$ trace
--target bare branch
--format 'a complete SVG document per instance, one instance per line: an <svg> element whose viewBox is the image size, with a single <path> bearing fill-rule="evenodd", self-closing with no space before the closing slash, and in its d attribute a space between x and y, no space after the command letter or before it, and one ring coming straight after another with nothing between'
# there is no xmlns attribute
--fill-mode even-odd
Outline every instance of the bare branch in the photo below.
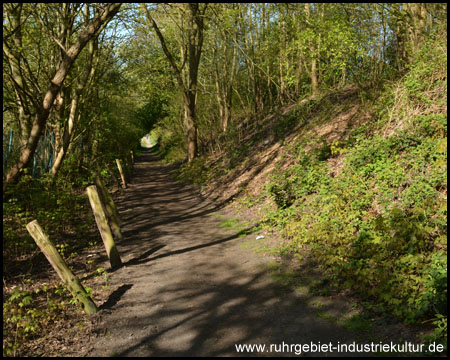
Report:
<svg viewBox="0 0 450 360"><path fill-rule="evenodd" d="M32 11L41 24L45 33L58 45L65 55L67 52L67 51L63 44L54 36L39 14L34 6L31 7Z"/></svg>
<svg viewBox="0 0 450 360"><path fill-rule="evenodd" d="M164 52L170 63L173 69L178 83L181 88L185 88L185 86L181 76L181 71L178 67L173 56L169 50L167 46L164 38L155 21L151 15L146 5L142 3L142 6L145 11L147 16L147 20L149 20L155 31L159 39Z"/></svg>

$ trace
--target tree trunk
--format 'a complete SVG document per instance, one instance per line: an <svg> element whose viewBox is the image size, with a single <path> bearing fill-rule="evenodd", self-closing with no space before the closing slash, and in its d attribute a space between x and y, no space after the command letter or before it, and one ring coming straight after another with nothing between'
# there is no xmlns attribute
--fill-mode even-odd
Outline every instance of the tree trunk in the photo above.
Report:
<svg viewBox="0 0 450 360"><path fill-rule="evenodd" d="M43 129L45 125L56 97L68 73L74 62L89 40L95 36L102 25L110 21L119 10L121 3L116 3L112 4L108 4L105 9L88 24L85 30L80 35L77 42L71 48L65 52L64 57L48 87L47 91L43 99L42 104L37 110L37 114L32 126L26 147L23 150L19 160L10 170L3 185L3 196L5 196L7 185L14 183L18 180L22 169L28 165L33 157L35 151Z"/></svg>
<svg viewBox="0 0 450 360"><path fill-rule="evenodd" d="M281 39L279 45L280 45L279 64L280 88L280 102L283 106L285 102L285 91L286 87L284 73L284 68L286 60L285 58L286 54L286 22L285 20L286 16L283 12L282 8L280 6L279 11L281 19L280 24L280 37Z"/></svg>
<svg viewBox="0 0 450 360"><path fill-rule="evenodd" d="M93 66L93 61L95 53L98 48L97 44L97 40L91 39L88 44L88 57L82 78L74 90L73 93L67 125L64 129L64 133L62 136L62 143L56 156L55 155L55 160L51 170L52 175L56 176L61 166L64 159L68 152L69 146L73 138L76 121L78 118L80 98L87 85L89 79L94 71ZM88 19L89 15L88 5L85 5L85 18ZM56 150L58 147L54 146Z"/></svg>
<svg viewBox="0 0 450 360"><path fill-rule="evenodd" d="M315 45L313 41L314 40L309 40L310 47L311 65L310 78L311 76L312 97L315 98L318 94L318 87L317 66L317 59ZM310 5L309 3L305 3L305 11L308 24L310 23Z"/></svg>
<svg viewBox="0 0 450 360"><path fill-rule="evenodd" d="M149 21L150 21L159 39L164 52L173 70L180 89L183 93L185 115L184 124L188 157L188 162L191 162L197 155L197 132L195 106L196 106L197 83L198 71L203 42L204 16L207 6L205 3L202 9L198 3L189 3L183 6L186 6L189 14L186 31L187 45L187 54L183 49L182 54L182 64L188 64L188 72L186 73L183 66L178 66L172 54L168 48L165 39L145 4L142 5Z"/></svg>
<svg viewBox="0 0 450 360"><path fill-rule="evenodd" d="M75 93L71 103L71 107L67 127L64 133L62 143L58 152L55 158L51 171L52 175L56 175L64 159L68 149L72 135L73 135L73 131L78 104L79 98L79 94ZM57 148L55 145L55 149Z"/></svg>
<svg viewBox="0 0 450 360"><path fill-rule="evenodd" d="M216 93L217 102L219 110L219 117L221 122L222 132L226 132L227 128L227 124L225 120L225 104L224 95L222 90L223 88L222 81L223 74L219 74L219 66L218 68L219 61L217 55L217 49L214 45L213 52L214 74L215 79ZM215 37L215 43L219 42L216 35Z"/></svg>
<svg viewBox="0 0 450 360"><path fill-rule="evenodd" d="M186 135L186 139L188 156L188 162L190 162L196 157L197 153L197 131L195 119L195 98L192 93L186 93L185 91L184 97L185 117L184 122L184 126Z"/></svg>
<svg viewBox="0 0 450 360"><path fill-rule="evenodd" d="M13 6L8 9L9 15L13 42L13 46L9 47L5 41L3 43L3 50L11 72L11 76L13 80L14 88L14 92L17 104L20 135L20 141L22 146L25 147L30 133L31 121L30 109L32 105L28 100L27 92L29 91L26 81L22 75L21 66L22 66L20 52L22 48L22 43L21 20L23 4L17 4L17 6Z"/></svg>

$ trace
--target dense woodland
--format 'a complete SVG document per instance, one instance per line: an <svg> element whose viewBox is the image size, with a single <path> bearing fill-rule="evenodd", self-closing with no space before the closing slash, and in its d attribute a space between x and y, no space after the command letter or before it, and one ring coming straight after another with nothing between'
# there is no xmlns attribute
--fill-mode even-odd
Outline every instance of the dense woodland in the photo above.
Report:
<svg viewBox="0 0 450 360"><path fill-rule="evenodd" d="M433 325L423 341L446 342L447 322L447 177L447 5L443 3L191 3L187 4L3 3L3 355L26 355L26 342L41 336L46 325L56 321L74 303L58 284L43 285L34 269L45 266L25 225L35 219L48 231L62 254L69 259L84 249L100 241L84 190L99 173L111 188L120 189L115 159L121 159L131 169L130 152L139 153L140 139L148 133L158 144L159 154L165 161L180 163L179 177L206 188L216 180L256 165L248 160L264 141L283 146L285 166L276 166L257 195L245 190L248 183L240 185L238 200L243 206L267 205L260 219L266 227L280 232L286 240L279 252L315 257L332 285L350 289L364 298L369 308L414 324ZM330 139L306 132L314 126L329 124L357 103L355 121L343 137ZM280 111L294 105L289 114Z"/></svg>

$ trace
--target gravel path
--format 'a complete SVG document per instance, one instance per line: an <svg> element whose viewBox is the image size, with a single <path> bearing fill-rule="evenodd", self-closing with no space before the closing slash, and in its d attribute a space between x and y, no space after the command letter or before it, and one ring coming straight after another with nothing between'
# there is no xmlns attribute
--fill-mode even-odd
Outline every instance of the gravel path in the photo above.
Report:
<svg viewBox="0 0 450 360"><path fill-rule="evenodd" d="M117 244L124 266L110 274L111 294L100 313L104 335L93 340L88 356L264 356L269 355L296 356L285 347L282 353L269 353L269 344L335 344L353 341L358 333L345 329L323 316L317 316L317 308L311 306L311 298L298 290L286 290L267 268L273 258L258 255L243 245L257 235L242 236L242 232L220 226L223 219L232 217L230 210L201 198L192 187L175 182L169 175L170 166L162 163L152 154L138 156L134 169L133 182L118 201L119 211L124 221L123 230L124 240ZM334 301L321 308L321 312L340 314L351 309L351 305ZM257 344L266 345L264 352L237 352L235 344ZM305 356L331 356L342 355L334 351L328 354L305 352Z"/></svg>

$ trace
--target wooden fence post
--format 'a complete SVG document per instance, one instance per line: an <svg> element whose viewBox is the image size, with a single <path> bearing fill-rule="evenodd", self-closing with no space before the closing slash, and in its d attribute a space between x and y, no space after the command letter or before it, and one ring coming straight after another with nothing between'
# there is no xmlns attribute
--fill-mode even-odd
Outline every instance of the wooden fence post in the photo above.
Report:
<svg viewBox="0 0 450 360"><path fill-rule="evenodd" d="M121 186L120 182L115 173L111 167L110 164L107 163L105 166L108 172L115 182L120 193L123 193L123 187Z"/></svg>
<svg viewBox="0 0 450 360"><path fill-rule="evenodd" d="M124 174L120 159L116 159L116 163L118 167L122 181L122 185L124 189L127 188L127 184L126 183Z"/></svg>
<svg viewBox="0 0 450 360"><path fill-rule="evenodd" d="M35 241L61 279L72 294L79 300L87 314L92 314L96 313L98 309L93 301L79 281L68 267L64 260L48 237L42 229L36 219L26 225L28 231Z"/></svg>
<svg viewBox="0 0 450 360"><path fill-rule="evenodd" d="M87 187L87 192L89 199L95 218L96 222L104 244L107 254L109 258L112 269L116 269L122 265L121 259L115 244L113 236L105 214L104 207L102 203L96 187L95 185L90 185L92 186Z"/></svg>
<svg viewBox="0 0 450 360"><path fill-rule="evenodd" d="M97 187L100 191L103 202L104 203L106 212L110 221L110 225L114 235L118 240L122 240L122 235L120 229L120 225L121 221L116 207L112 198L98 173L95 173L95 182Z"/></svg>

